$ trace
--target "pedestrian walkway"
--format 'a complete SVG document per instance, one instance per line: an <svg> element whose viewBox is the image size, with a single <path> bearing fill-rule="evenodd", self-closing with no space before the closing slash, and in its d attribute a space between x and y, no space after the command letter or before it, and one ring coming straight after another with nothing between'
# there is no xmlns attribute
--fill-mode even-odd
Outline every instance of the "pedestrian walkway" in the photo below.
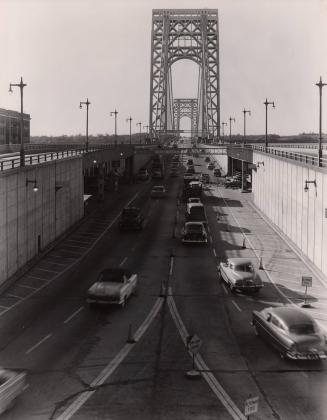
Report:
<svg viewBox="0 0 327 420"><path fill-rule="evenodd" d="M233 236L235 242L240 245L237 251L230 250L228 256L235 256L235 252L240 253L240 248L245 244L244 256L248 256L247 252L250 248L258 259L258 267L261 263L263 268L262 273L278 289L284 304L293 304L301 307L305 303L310 305L302 309L309 312L327 332L327 278L318 269L284 233L278 228L253 204L252 193L242 193L238 190L227 189L212 183L210 194L219 197L222 205L215 208L216 212L220 214L219 222L230 227L226 233ZM312 278L312 287L307 287L307 295L304 294L306 289L302 284L302 276Z"/></svg>

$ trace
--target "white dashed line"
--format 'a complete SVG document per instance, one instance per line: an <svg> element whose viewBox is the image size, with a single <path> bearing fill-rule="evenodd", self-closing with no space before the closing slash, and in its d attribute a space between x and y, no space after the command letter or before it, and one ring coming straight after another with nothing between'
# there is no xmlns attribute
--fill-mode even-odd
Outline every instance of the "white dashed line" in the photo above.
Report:
<svg viewBox="0 0 327 420"><path fill-rule="evenodd" d="M242 310L234 300L232 300L233 305L236 307L239 312L242 312Z"/></svg>
<svg viewBox="0 0 327 420"><path fill-rule="evenodd" d="M30 353L38 347L44 342L52 336L52 334L49 334L46 336L37 343L34 346L27 350L25 354L29 354Z"/></svg>
<svg viewBox="0 0 327 420"><path fill-rule="evenodd" d="M27 277L39 280L44 281L44 282L48 280L47 279L39 277L33 275L27 274L26 277Z"/></svg>
<svg viewBox="0 0 327 420"><path fill-rule="evenodd" d="M29 288L27 289L37 290L37 288L23 284L17 284L18 287Z"/></svg>
<svg viewBox="0 0 327 420"><path fill-rule="evenodd" d="M17 299L22 299L22 297L20 296L8 293L4 295L6 296L4 297L11 297Z"/></svg>
<svg viewBox="0 0 327 420"><path fill-rule="evenodd" d="M46 261L49 259L43 261L45 262L49 262L47 263L61 266L65 266L68 264L64 263L60 263L56 262L49 260L51 261Z"/></svg>
<svg viewBox="0 0 327 420"><path fill-rule="evenodd" d="M77 314L83 310L84 310L84 307L83 306L81 307L77 310L64 321L64 324L66 324L77 315Z"/></svg>
<svg viewBox="0 0 327 420"><path fill-rule="evenodd" d="M216 258L217 256L216 251L214 247L213 249L213 253Z"/></svg>
<svg viewBox="0 0 327 420"><path fill-rule="evenodd" d="M129 257L125 257L119 265L119 266L123 266L126 261L128 258Z"/></svg>

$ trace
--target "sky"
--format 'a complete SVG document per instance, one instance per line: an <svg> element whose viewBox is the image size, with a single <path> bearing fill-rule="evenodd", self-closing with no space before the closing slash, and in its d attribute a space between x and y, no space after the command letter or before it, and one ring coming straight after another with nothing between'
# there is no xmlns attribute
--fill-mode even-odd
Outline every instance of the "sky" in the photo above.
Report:
<svg viewBox="0 0 327 420"><path fill-rule="evenodd" d="M265 99L275 102L275 109L268 108L268 132L282 135L289 135L307 132L319 132L319 88L315 86L321 76L323 82L327 83L327 0L109 0L0 0L0 45L1 57L0 80L0 108L20 110L20 97L18 88L10 95L8 91L9 83L19 83L21 75L27 85L24 89L24 111L31 115L31 136L85 133L86 110L79 108L79 102L89 100L89 133L94 135L114 133L114 117L109 114L117 109L117 134L129 134L129 124L126 119L132 117L132 132L139 132L138 122L142 122L142 128L149 124L151 23L153 9L211 8L218 9L220 46L220 121L228 122L229 117L235 118L232 128L232 134L243 133L243 108L251 110L251 116L247 115L247 134L265 134ZM172 68L174 98L194 98L197 91L197 67L191 61L179 61ZM323 90L323 131L327 132L327 85ZM181 122L182 128L189 129L189 119Z"/></svg>

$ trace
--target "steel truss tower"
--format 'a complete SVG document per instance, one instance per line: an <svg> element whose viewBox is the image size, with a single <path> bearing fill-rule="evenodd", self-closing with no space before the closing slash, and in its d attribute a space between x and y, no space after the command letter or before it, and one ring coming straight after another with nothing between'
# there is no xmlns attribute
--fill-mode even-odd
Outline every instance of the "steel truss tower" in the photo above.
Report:
<svg viewBox="0 0 327 420"><path fill-rule="evenodd" d="M178 132L180 129L180 121L182 117L186 117L190 118L191 122L191 137L198 136L198 116L197 107L198 103L197 99L174 99L174 128Z"/></svg>
<svg viewBox="0 0 327 420"><path fill-rule="evenodd" d="M199 125L199 129L203 137L220 135L220 99L219 76L219 50L218 9L153 9L152 15L151 62L150 93L150 103L149 124L152 137L159 133L165 133L174 128L173 97L171 74L171 68L174 63L183 59L191 60L199 65L199 71L197 107Z"/></svg>

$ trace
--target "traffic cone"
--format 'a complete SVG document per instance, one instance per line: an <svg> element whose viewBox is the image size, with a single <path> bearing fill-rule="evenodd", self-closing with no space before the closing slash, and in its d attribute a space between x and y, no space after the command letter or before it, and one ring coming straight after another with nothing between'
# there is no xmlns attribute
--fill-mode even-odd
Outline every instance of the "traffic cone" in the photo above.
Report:
<svg viewBox="0 0 327 420"><path fill-rule="evenodd" d="M260 270L265 269L263 267L262 258L263 257L260 257L259 268Z"/></svg>
<svg viewBox="0 0 327 420"><path fill-rule="evenodd" d="M242 247L244 249L246 249L246 245L245 238L243 238L243 242Z"/></svg>
<svg viewBox="0 0 327 420"><path fill-rule="evenodd" d="M134 336L132 332L132 327L130 323L129 325L129 329L128 334L127 343L135 343L136 341Z"/></svg>

